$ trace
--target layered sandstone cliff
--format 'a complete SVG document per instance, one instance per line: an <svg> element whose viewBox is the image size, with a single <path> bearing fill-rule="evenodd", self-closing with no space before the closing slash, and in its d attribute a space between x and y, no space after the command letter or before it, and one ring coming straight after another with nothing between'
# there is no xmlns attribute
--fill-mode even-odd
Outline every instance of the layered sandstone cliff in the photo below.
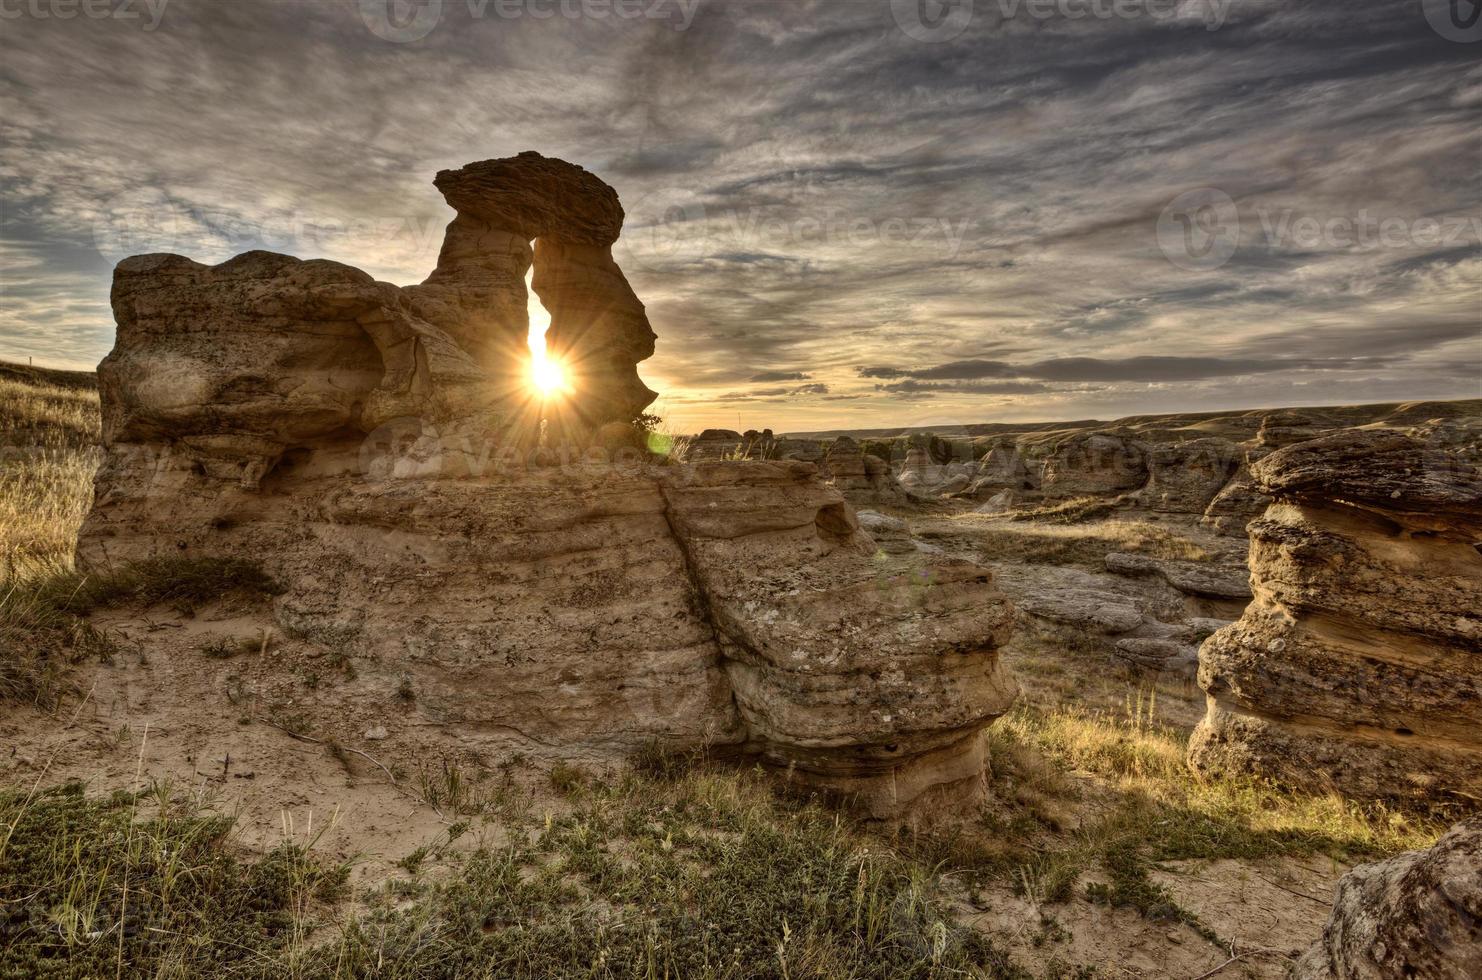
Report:
<svg viewBox="0 0 1482 980"><path fill-rule="evenodd" d="M1482 796L1482 520L1482 476L1467 460L1392 430L1349 430L1279 450L1251 467L1260 489L1276 501L1250 528L1253 601L1239 621L1217 632L1201 648L1200 681L1208 696L1208 712L1191 742L1191 762L1201 770L1258 773L1311 789L1335 788L1356 796Z"/></svg>

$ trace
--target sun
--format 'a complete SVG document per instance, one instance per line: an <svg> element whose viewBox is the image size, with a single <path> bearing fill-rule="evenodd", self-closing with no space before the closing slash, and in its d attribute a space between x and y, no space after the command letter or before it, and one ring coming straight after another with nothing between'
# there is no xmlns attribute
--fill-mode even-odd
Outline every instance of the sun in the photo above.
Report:
<svg viewBox="0 0 1482 980"><path fill-rule="evenodd" d="M568 387L564 368L558 360L547 355L544 349L532 350L529 377L529 385L542 400L549 400L565 392Z"/></svg>
<svg viewBox="0 0 1482 980"><path fill-rule="evenodd" d="M527 341L530 355L527 383L533 395L543 402L552 400L570 391L566 370L560 359L551 355L548 350L546 336L551 324L550 314L540 302L534 290L532 267L526 279L529 326Z"/></svg>

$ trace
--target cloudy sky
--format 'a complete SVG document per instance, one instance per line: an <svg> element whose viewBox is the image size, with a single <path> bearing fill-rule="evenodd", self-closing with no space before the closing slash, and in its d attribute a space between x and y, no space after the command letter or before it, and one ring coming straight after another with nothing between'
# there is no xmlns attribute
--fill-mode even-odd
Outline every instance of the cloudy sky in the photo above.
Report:
<svg viewBox="0 0 1482 980"><path fill-rule="evenodd" d="M419 282L432 267L449 211L430 182L436 170L532 148L586 165L618 189L630 218L615 253L648 308L660 345L641 370L673 425L787 429L1098 417L1165 411L1482 396L1482 24L1467 25L1470 0L1409 0L947 0L162 0L0 0L0 358L91 368L112 345L109 270L125 254L171 250L213 263L254 247L346 261L396 284Z"/></svg>

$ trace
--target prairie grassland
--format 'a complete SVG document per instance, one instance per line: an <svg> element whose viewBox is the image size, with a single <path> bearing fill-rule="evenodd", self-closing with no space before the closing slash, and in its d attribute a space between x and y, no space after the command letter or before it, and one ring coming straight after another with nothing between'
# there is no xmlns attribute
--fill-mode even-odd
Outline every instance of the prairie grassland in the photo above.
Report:
<svg viewBox="0 0 1482 980"><path fill-rule="evenodd" d="M452 978L458 977L823 978L1023 977L989 938L952 920L933 873L872 840L817 805L778 800L767 777L751 772L716 774L697 769L667 776L631 770L601 781L570 770L562 780L560 812L512 809L450 824L436 840L399 863L405 874L370 884L353 913L343 905L349 868L292 842L254 858L230 846L229 823L203 802L161 788L89 798L76 784L38 792L0 791L0 899L9 909L10 941L0 947L0 973L9 976L169 976Z"/></svg>
<svg viewBox="0 0 1482 980"><path fill-rule="evenodd" d="M100 424L97 391L31 383L0 377L0 486L0 584L36 573L70 566L74 537L90 503L93 476L100 459Z"/></svg>

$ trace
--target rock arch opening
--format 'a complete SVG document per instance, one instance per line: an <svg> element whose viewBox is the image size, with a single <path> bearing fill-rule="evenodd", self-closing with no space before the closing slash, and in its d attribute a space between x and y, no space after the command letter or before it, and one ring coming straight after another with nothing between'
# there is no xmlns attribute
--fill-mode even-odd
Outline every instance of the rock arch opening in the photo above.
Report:
<svg viewBox="0 0 1482 980"><path fill-rule="evenodd" d="M549 347L547 335L553 319L533 287L534 269L533 263L525 278L528 321L527 347L529 360L526 372L526 382L540 404L543 416L549 403L570 393L571 387L566 366Z"/></svg>

